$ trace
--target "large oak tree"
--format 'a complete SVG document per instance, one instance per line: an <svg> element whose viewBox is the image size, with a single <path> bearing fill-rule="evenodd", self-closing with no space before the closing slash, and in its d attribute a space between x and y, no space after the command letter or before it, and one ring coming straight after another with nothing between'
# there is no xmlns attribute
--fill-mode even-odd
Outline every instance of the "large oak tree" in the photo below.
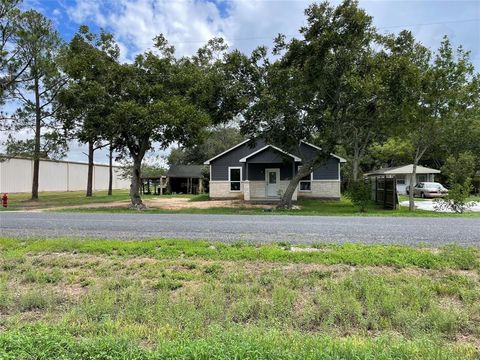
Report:
<svg viewBox="0 0 480 360"><path fill-rule="evenodd" d="M411 177L411 186L415 186L416 170L418 165L428 151L439 151L452 135L449 131L450 127L472 116L478 105L479 82L474 72L474 68L469 59L469 54L460 47L455 51L446 36L442 42L437 52L433 54L430 50L417 43L410 32L404 31L396 38L391 40L390 47L395 59L393 63L396 67L392 71L392 84L391 88L396 94L399 101L392 109L405 125L403 134L405 139L411 144L413 151L411 158L413 165L413 169ZM413 191L409 191L409 207L412 212L415 208Z"/></svg>
<svg viewBox="0 0 480 360"><path fill-rule="evenodd" d="M299 154L302 159L303 166L291 180L280 202L279 207L290 207L293 194L300 180L324 162L337 145L347 138L354 140L353 148L365 147L359 139L368 139L374 132L375 122L380 119L375 110L377 99L375 95L379 86L370 74L370 69L374 70L377 65L374 50L377 44L377 35L372 23L372 18L359 8L356 1L346 0L335 8L326 2L312 5L305 11L307 23L300 31L302 38L286 42L283 36L277 37L274 54L280 57L272 62L266 56L265 49L258 49L240 71L243 83L250 86L248 109L244 112L243 130L249 137L261 137L272 143L277 144L287 151ZM309 141L321 146L324 150L317 158L307 159L302 154L300 145L302 141ZM369 126L368 132L360 134L365 123ZM361 155L360 150L357 153L357 160Z"/></svg>
<svg viewBox="0 0 480 360"><path fill-rule="evenodd" d="M111 117L116 128L115 145L119 151L133 161L130 195L132 206L136 208L144 208L139 192L141 177L141 164L146 153L156 146L164 150L173 143L191 147L202 139L205 128L209 125L230 120L238 111L237 93L229 86L225 86L230 72L226 71L230 56L224 53L225 49L221 40L213 40L194 57L175 58L174 48L170 46L162 35L155 38L155 49L137 56L133 64L123 64L116 69L115 80L118 87L118 96L115 102L114 111Z"/></svg>

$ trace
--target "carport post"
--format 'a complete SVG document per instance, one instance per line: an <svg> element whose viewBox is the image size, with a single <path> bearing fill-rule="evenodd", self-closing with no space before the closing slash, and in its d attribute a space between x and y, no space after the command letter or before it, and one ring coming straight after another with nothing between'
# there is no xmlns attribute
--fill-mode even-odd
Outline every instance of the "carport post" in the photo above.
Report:
<svg viewBox="0 0 480 360"><path fill-rule="evenodd" d="M383 185L384 189L384 197L383 195L384 201L384 208L386 208L386 204L387 196L386 198L387 193L386 178L386 176L384 176L384 181Z"/></svg>

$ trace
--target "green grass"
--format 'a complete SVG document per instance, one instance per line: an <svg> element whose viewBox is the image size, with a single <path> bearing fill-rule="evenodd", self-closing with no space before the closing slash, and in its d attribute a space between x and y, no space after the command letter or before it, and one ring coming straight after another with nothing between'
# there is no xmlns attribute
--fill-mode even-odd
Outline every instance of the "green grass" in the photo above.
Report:
<svg viewBox="0 0 480 360"><path fill-rule="evenodd" d="M228 208L186 208L174 210L154 208L149 208L141 212L124 207L85 209L80 208L72 209L68 209L69 212L97 212L120 213L150 213L154 214L175 213L202 214L218 214L241 215L299 215L322 216L389 216L412 217L480 217L480 212L467 212L462 214L444 213L421 210L410 212L407 207L401 207L395 210L384 210L381 205L372 203L367 207L367 212L359 212L347 198L342 197L341 201L331 200L305 199L301 199L296 203L301 209L287 210L280 210L276 209L274 204L267 212L265 209L244 207ZM198 197L194 197L189 201L202 201L206 195L200 195Z"/></svg>
<svg viewBox="0 0 480 360"><path fill-rule="evenodd" d="M84 191L60 192L40 192L38 200L32 201L30 193L18 193L8 194L8 208L0 208L0 211L9 210L26 210L43 209L63 207L80 206L91 204L110 203L112 202L123 201L127 203L130 201L129 190L114 190L111 196L107 195L107 191L95 191L92 197L86 197ZM192 195L162 195L162 198L185 197L192 197ZM143 195L144 199L148 199L153 197L153 195Z"/></svg>
<svg viewBox="0 0 480 360"><path fill-rule="evenodd" d="M313 251L290 251L291 245L287 244L272 244L256 245L239 242L232 245L199 241L162 239L158 240L129 241L117 240L87 240L70 238L38 240L30 239L18 240L6 238L0 238L0 251L4 257L4 266L8 266L8 259L29 254L58 253L92 254L106 256L145 256L156 259L169 259L188 258L214 261L218 260L239 261L258 261L290 263L323 264L327 265L344 264L355 266L373 266L416 267L428 269L441 269L450 268L462 270L478 269L480 255L477 247L463 247L452 245L433 250L429 248L413 247L398 245L328 244L319 243L313 245ZM58 283L59 274L52 269L39 275L33 265L24 269L22 279L31 279L39 283Z"/></svg>
<svg viewBox="0 0 480 360"><path fill-rule="evenodd" d="M87 198L84 191L64 192L40 192L38 200L34 201L31 200L31 194L27 193L16 193L8 194L8 209L1 208L1 210L25 210L43 208L49 208L65 206L86 205L86 204L105 203L129 200L129 195L128 190L114 190L113 195L109 196L107 195L107 191L95 191L93 196Z"/></svg>
<svg viewBox="0 0 480 360"><path fill-rule="evenodd" d="M210 199L208 194L198 194L200 195L196 195L191 198L190 201L196 202L197 201L209 201L209 199Z"/></svg>
<svg viewBox="0 0 480 360"><path fill-rule="evenodd" d="M449 246L437 249L404 246L348 244L340 245L318 244L312 249L283 244L250 245L242 243L230 245L197 241L175 240L123 241L63 239L0 239L0 359L83 359L87 358L108 359L410 359L476 359L480 354L477 347L480 330L480 249Z"/></svg>
<svg viewBox="0 0 480 360"><path fill-rule="evenodd" d="M0 239L0 359L83 359L88 358L107 359L376 359L477 359L480 355L478 344L480 330L480 249L448 246L437 249L403 246L347 244L340 245L318 244L310 248L285 244L248 245L244 243L228 244L181 240L121 241L66 239Z"/></svg>
<svg viewBox="0 0 480 360"><path fill-rule="evenodd" d="M128 208L129 197L128 190L116 190L112 196L107 195L106 191L95 192L93 197L87 198L83 192L48 192L40 193L39 201L30 201L30 194L9 194L9 205L7 209L0 208L0 211L7 210L21 210L52 209L52 211L85 212L128 213L178 213L201 214L224 214L247 215L268 215L272 214L281 215L357 216L380 216L435 217L480 217L480 212L469 212L462 214L442 213L420 210L411 213L405 206L395 210L385 210L380 205L370 204L366 213L360 213L347 198L342 197L341 201L308 199L300 199L297 204L301 208L296 210L276 210L273 205L269 211L245 207L229 208L186 208L175 210L150 208L142 212ZM191 202L208 201L208 194L194 195L163 195L162 198L187 197ZM112 207L86 208L84 205L116 202L123 200L126 204ZM158 198L161 196L144 195L144 199ZM69 207L64 209L61 207Z"/></svg>

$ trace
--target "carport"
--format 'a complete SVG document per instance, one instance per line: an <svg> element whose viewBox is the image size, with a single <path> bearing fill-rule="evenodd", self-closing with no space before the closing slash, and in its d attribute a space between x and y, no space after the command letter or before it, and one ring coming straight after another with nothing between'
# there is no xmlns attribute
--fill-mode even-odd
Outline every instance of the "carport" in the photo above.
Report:
<svg viewBox="0 0 480 360"><path fill-rule="evenodd" d="M167 173L168 183L168 192L172 193L181 194L199 194L203 193L204 189L203 182L203 177L202 173L204 166L202 165L172 165Z"/></svg>

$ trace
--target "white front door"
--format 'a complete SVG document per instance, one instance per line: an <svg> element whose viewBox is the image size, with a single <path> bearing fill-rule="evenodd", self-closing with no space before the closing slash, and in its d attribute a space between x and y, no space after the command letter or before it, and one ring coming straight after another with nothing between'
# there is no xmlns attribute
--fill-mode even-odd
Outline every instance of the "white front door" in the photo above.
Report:
<svg viewBox="0 0 480 360"><path fill-rule="evenodd" d="M278 197L279 195L280 169L266 169L265 174L266 172L267 191L266 189L267 197Z"/></svg>

